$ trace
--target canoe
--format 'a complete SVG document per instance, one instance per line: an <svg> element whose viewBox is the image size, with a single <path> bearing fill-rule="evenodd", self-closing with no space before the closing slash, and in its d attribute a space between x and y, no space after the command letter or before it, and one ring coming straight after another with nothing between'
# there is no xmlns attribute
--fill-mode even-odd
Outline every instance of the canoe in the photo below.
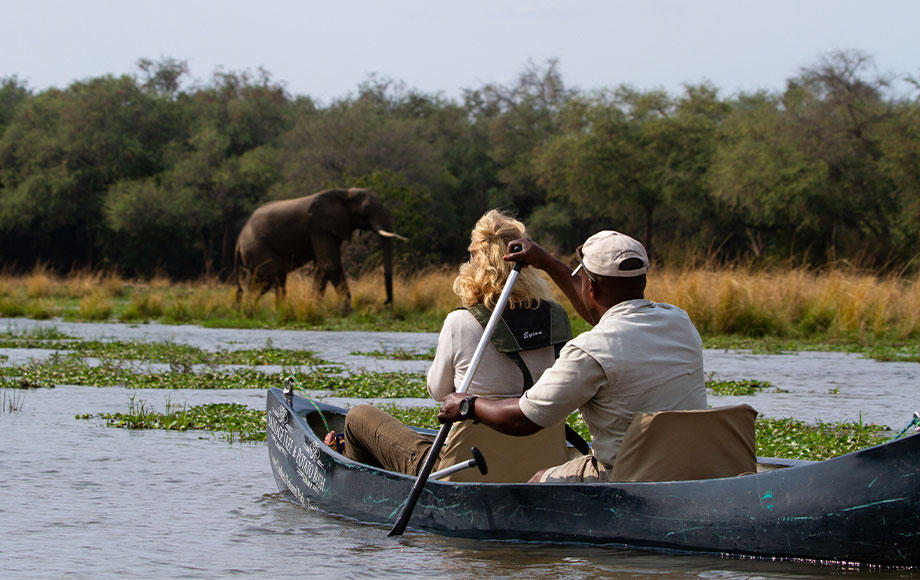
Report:
<svg viewBox="0 0 920 580"><path fill-rule="evenodd" d="M473 483L428 481L408 523L411 530L476 539L603 544L624 547L899 567L920 567L920 435L913 435L835 458L815 462L760 458L757 474L708 480L625 483ZM279 490L304 506L362 522L392 526L397 519L416 478L354 462L325 445L321 438L332 428L341 434L346 410L294 395L289 403L279 388L267 392L267 442L271 465Z"/></svg>

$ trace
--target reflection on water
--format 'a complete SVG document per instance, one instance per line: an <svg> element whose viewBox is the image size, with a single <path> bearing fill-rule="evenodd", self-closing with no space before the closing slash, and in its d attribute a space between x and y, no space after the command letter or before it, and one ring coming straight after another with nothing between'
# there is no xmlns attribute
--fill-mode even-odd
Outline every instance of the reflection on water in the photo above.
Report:
<svg viewBox="0 0 920 580"><path fill-rule="evenodd" d="M852 573L846 569L787 562L767 562L584 546L557 546L460 540L415 533L388 539L386 527L363 525L301 508L278 495L264 444L227 444L203 433L137 432L102 427L98 421L75 420L75 414L126 411L131 395L162 411L167 401L176 405L234 401L262 408L265 394L259 391L164 391L64 386L27 392L21 412L0 414L0 576L7 578L101 578L146 577L191 578L368 577L495 578L522 579L545 578L819 578ZM720 378L758 378L794 392L787 394L763 394L743 399L769 415L830 419L839 417L905 424L920 365L877 363L842 354L759 357L709 352L706 366ZM32 325L54 326L67 334L89 338L171 340L205 348L262 347L269 338L275 347L313 349L325 358L368 368L425 370L427 363L378 361L348 354L387 347L426 350L435 344L435 335L261 331L229 331L155 325L93 325L12 321L20 327ZM885 571L871 575L884 578L911 577L907 572Z"/></svg>

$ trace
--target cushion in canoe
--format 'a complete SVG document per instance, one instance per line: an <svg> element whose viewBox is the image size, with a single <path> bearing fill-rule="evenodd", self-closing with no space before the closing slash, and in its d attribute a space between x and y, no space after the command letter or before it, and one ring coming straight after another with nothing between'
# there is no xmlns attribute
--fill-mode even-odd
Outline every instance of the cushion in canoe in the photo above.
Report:
<svg viewBox="0 0 920 580"><path fill-rule="evenodd" d="M754 425L757 411L747 404L699 410L647 412L636 413L625 435L613 467L612 481L670 481L727 477L757 472Z"/></svg>

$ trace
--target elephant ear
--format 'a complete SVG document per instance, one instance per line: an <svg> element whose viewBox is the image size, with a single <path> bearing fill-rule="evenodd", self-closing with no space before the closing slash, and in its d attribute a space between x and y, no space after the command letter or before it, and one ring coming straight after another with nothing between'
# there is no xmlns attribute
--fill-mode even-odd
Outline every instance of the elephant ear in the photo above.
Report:
<svg viewBox="0 0 920 580"><path fill-rule="evenodd" d="M341 240L350 240L355 229L351 224L351 216L346 200L347 190L328 190L316 194L310 206L308 221L311 231L321 231L332 235Z"/></svg>

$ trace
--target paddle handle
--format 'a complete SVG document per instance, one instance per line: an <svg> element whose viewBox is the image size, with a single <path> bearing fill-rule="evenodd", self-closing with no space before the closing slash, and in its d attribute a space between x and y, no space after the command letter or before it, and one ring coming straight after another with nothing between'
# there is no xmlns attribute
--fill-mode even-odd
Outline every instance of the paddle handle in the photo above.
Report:
<svg viewBox="0 0 920 580"><path fill-rule="evenodd" d="M404 531L413 512L414 508L429 477L452 426L452 422L444 422L441 427L430 449L422 468L398 519L388 536L401 535ZM472 358L466 374L457 392L462 393L466 392L470 384L484 352L493 334L519 274L524 265L524 262L516 262L512 269Z"/></svg>

